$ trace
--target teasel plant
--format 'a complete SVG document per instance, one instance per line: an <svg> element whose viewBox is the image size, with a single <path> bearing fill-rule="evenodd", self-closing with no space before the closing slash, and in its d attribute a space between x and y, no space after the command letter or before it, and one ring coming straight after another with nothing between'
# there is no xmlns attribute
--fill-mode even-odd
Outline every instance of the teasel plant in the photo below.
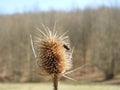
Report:
<svg viewBox="0 0 120 90"><path fill-rule="evenodd" d="M63 76L64 77L75 81L75 80L67 76L67 74L68 74L75 71L79 69L80 68L77 68L73 70L70 71L70 69L71 69L73 65L72 64L72 57L73 51L74 49L70 47L70 43L69 38L66 34L67 34L67 32L63 33L62 34L57 32L55 29L56 25L55 24L53 30L51 30L46 26L42 24L43 29L36 28L37 32L38 31L37 35L32 37L32 35L30 35L32 51L33 51L36 61L36 62L40 69L41 75L46 76L48 76L52 78L53 82L54 90L58 90L58 82L59 78Z"/></svg>

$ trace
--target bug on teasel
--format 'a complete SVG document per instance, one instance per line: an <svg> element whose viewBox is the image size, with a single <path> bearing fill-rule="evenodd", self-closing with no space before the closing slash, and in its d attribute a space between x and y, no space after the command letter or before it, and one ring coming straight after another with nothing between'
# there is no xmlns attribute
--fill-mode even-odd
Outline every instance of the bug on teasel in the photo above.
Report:
<svg viewBox="0 0 120 90"><path fill-rule="evenodd" d="M42 24L43 29L38 29L37 27L38 32L38 36L34 36L33 39L31 35L30 36L31 40L31 44L33 52L37 62L37 64L39 67L41 71L39 71L43 74L42 75L46 76L50 76L52 78L53 82L54 90L58 90L58 80L61 76L68 77L66 76L65 76L65 72L71 69L72 65L72 57L73 49L71 49L70 45L69 38L66 34L66 32L62 34L58 33L55 29L55 26L53 30L51 30L46 26Z"/></svg>

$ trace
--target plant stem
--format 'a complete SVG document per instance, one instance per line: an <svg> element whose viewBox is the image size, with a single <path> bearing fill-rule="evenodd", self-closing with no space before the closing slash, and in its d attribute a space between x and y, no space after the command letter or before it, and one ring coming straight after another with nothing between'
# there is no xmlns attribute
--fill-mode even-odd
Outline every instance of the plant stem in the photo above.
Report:
<svg viewBox="0 0 120 90"><path fill-rule="evenodd" d="M58 90L58 75L56 74L54 74L53 78L53 82L54 90Z"/></svg>

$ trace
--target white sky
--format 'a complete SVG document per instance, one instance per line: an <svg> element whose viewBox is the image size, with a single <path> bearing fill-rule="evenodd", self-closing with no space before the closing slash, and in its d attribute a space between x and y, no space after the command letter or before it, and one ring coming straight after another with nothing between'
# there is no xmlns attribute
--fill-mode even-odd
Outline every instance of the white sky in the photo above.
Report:
<svg viewBox="0 0 120 90"><path fill-rule="evenodd" d="M29 11L33 11L37 10L42 11L46 11L51 9L56 10L71 10L73 8L78 8L83 9L88 6L91 7L95 8L103 5L107 6L111 6L116 4L119 5L120 5L120 0L0 0L0 14L6 14L19 13Z"/></svg>

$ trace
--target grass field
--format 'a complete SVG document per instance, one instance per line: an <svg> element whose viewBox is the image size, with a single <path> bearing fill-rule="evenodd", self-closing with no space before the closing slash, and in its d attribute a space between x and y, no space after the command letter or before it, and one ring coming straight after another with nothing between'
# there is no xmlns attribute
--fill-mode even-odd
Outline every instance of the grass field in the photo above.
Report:
<svg viewBox="0 0 120 90"><path fill-rule="evenodd" d="M0 83L0 90L53 90L52 83ZM89 85L83 84L74 84L76 83L72 84L64 83L65 84L61 83L59 85L59 90L120 90L120 86L118 85L99 85L93 84Z"/></svg>

